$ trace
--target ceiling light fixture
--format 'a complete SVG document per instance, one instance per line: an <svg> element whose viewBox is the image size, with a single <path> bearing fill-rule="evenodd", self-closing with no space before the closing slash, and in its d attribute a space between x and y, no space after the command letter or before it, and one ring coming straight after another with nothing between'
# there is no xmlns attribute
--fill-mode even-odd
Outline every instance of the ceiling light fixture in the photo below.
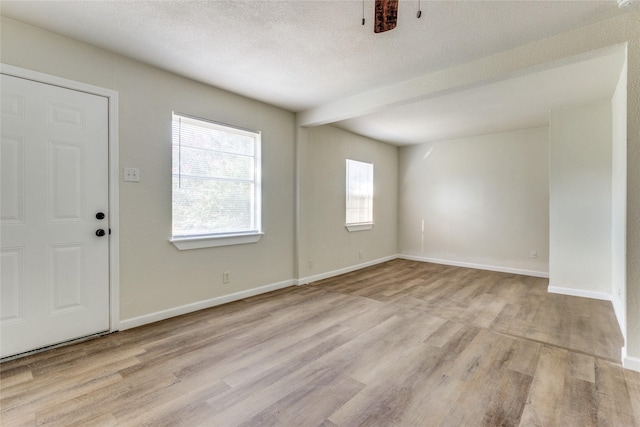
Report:
<svg viewBox="0 0 640 427"><path fill-rule="evenodd" d="M396 28L397 24L398 8L399 0L375 0L374 21L374 32L377 33L385 32ZM365 1L362 0L362 25L365 26ZM420 18L422 14L421 7L421 1L418 0L418 9L416 14L416 18Z"/></svg>
<svg viewBox="0 0 640 427"><path fill-rule="evenodd" d="M376 0L375 3L374 28L374 32L377 33L388 31L394 29L397 24L397 20L398 0Z"/></svg>

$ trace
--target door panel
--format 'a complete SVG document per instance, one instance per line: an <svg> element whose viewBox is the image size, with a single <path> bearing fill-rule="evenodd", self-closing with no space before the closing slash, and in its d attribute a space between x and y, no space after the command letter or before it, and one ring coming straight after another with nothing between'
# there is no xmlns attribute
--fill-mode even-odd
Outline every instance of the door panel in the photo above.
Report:
<svg viewBox="0 0 640 427"><path fill-rule="evenodd" d="M85 288L83 285L85 276L84 265L85 251L82 245L59 245L50 248L50 269L51 269L49 290L51 303L50 310L51 314L57 314L72 310L81 309L85 307Z"/></svg>
<svg viewBox="0 0 640 427"><path fill-rule="evenodd" d="M4 357L109 330L109 236L96 236L96 229L108 229L108 99L104 97L10 76L2 75L1 88L2 108L1 181L1 272L0 355ZM96 219L96 212L104 212L104 220Z"/></svg>
<svg viewBox="0 0 640 427"><path fill-rule="evenodd" d="M0 208L1 215L0 217L3 223L24 223L24 149L22 137L8 136L2 138L1 146L0 171L0 189L2 197Z"/></svg>
<svg viewBox="0 0 640 427"><path fill-rule="evenodd" d="M0 321L4 324L14 323L23 320L24 307L24 273L23 269L24 261L24 253L23 248L9 248L1 251L0 256L1 304Z"/></svg>
<svg viewBox="0 0 640 427"><path fill-rule="evenodd" d="M84 185L85 181L84 172L85 155L83 145L54 141L49 144L49 173L48 182L50 187L49 191L51 214L49 220L53 222L68 221L82 221L84 217Z"/></svg>

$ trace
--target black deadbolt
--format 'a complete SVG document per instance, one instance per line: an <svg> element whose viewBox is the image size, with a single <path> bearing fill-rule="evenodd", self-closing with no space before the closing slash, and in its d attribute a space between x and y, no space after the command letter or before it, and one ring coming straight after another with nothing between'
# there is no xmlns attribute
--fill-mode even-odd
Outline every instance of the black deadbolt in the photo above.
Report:
<svg viewBox="0 0 640 427"><path fill-rule="evenodd" d="M105 231L102 229L98 229L95 234L97 235L95 236L101 237L105 235Z"/></svg>
<svg viewBox="0 0 640 427"><path fill-rule="evenodd" d="M105 214L102 212L98 212L96 215L96 219L101 220L105 218Z"/></svg>

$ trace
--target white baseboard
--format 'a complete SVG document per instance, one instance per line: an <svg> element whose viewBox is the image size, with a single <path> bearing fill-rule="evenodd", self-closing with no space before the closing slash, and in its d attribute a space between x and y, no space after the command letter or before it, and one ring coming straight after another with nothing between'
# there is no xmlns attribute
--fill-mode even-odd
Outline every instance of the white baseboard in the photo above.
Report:
<svg viewBox="0 0 640 427"><path fill-rule="evenodd" d="M635 371L640 372L640 358L625 356L623 359L623 366L626 370L627 369Z"/></svg>
<svg viewBox="0 0 640 427"><path fill-rule="evenodd" d="M432 263L446 265L492 271L516 274L544 278L549 278L549 273L542 271L519 269L515 268L480 264L457 261L446 260L402 254L397 257L399 258L416 261Z"/></svg>
<svg viewBox="0 0 640 427"><path fill-rule="evenodd" d="M611 301L613 306L617 321L624 339L625 344L627 340L626 325L626 321L625 317L624 308L620 306L621 301L613 296ZM624 359L625 354L624 352L622 359Z"/></svg>
<svg viewBox="0 0 640 427"><path fill-rule="evenodd" d="M159 321L223 304L295 285L300 285L346 273L391 260L397 258L397 255L387 257L378 259L364 263L329 272L303 278L298 280L292 279L239 292L192 303L124 320L120 320L118 329L122 331L128 329Z"/></svg>
<svg viewBox="0 0 640 427"><path fill-rule="evenodd" d="M548 287L548 292L551 293L589 298L608 301L612 301L612 295L608 293L602 292L583 290L579 289L556 286L550 284Z"/></svg>
<svg viewBox="0 0 640 427"><path fill-rule="evenodd" d="M340 269L314 275L298 279L297 284L299 285L303 285L347 273L371 266L392 260L398 258L398 255L392 255L363 263L347 267Z"/></svg>
<svg viewBox="0 0 640 427"><path fill-rule="evenodd" d="M226 295L192 303L152 313L129 319L119 321L119 330L125 330L177 316L193 312L242 299L280 289L295 285L296 281L293 279L259 287Z"/></svg>

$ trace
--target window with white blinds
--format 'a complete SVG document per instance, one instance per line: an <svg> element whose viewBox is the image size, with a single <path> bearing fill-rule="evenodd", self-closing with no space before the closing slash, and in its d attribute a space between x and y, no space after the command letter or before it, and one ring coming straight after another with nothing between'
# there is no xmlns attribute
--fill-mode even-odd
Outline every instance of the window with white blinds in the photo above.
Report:
<svg viewBox="0 0 640 427"><path fill-rule="evenodd" d="M172 203L172 232L173 240L187 239L217 238L231 235L254 234L261 233L261 140L260 133L237 128L174 113L172 132L172 178L173 182Z"/></svg>
<svg viewBox="0 0 640 427"><path fill-rule="evenodd" d="M373 164L347 159L346 160L346 222L347 228L351 231L357 231L363 229L370 229L373 222ZM352 228L351 225L368 225L368 227L358 228Z"/></svg>

